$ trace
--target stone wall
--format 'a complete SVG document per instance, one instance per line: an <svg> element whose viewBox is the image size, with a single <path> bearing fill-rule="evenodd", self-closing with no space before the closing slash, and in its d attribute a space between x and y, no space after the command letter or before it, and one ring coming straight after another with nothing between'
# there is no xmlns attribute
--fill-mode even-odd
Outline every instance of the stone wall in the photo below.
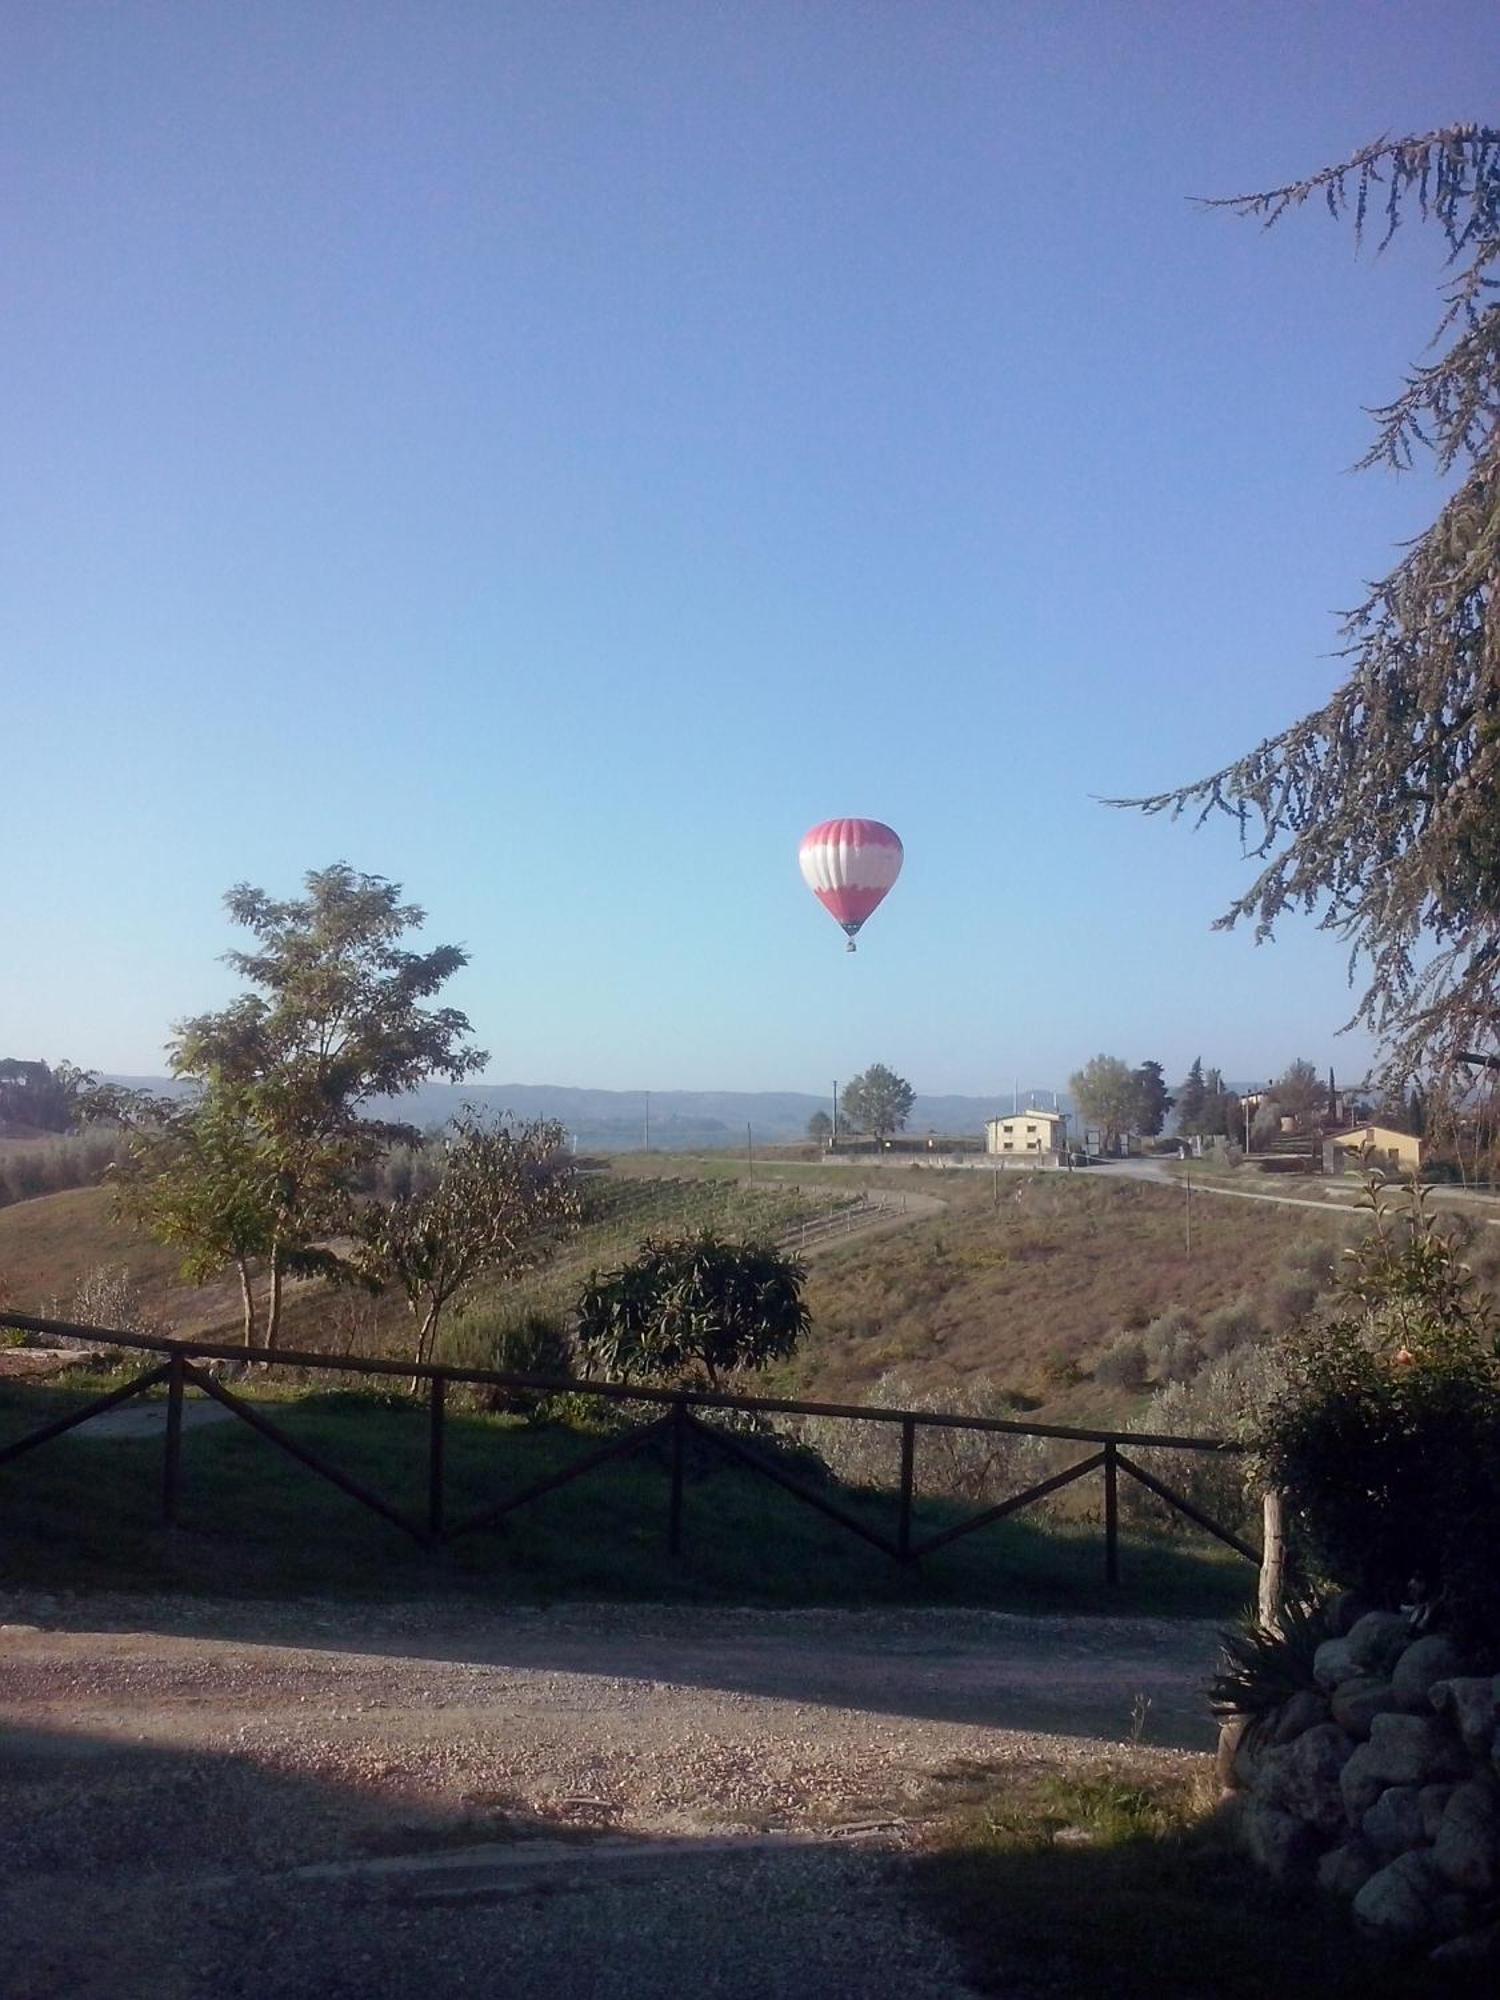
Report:
<svg viewBox="0 0 1500 2000"><path fill-rule="evenodd" d="M1426 1949L1436 1960L1475 1958L1500 1951L1500 1675L1477 1673L1445 1634L1416 1635L1400 1613L1363 1612L1346 1600L1333 1637L1318 1647L1314 1662L1315 1689L1300 1691L1266 1716L1225 1724L1219 1766L1227 1789L1236 1795L1245 1846L1258 1865L1285 1884L1312 1883L1349 1902L1362 1929L1406 1947Z"/></svg>

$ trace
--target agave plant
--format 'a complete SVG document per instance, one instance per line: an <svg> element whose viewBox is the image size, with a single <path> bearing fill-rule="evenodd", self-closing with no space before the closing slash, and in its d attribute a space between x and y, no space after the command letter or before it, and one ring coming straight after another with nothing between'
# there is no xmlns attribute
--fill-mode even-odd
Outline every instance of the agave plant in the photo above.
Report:
<svg viewBox="0 0 1500 2000"><path fill-rule="evenodd" d="M1224 1660L1208 1686L1210 1705L1217 1716L1260 1716L1276 1710L1298 1692L1318 1690L1313 1668L1316 1651L1325 1640L1335 1636L1328 1605L1294 1600L1283 1609L1281 1629L1264 1627L1251 1619L1222 1633Z"/></svg>

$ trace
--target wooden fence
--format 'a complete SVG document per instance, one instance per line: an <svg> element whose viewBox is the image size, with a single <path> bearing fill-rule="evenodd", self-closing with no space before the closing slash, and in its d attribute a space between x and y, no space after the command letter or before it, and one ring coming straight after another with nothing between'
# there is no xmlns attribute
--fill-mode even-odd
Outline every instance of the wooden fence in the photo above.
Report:
<svg viewBox="0 0 1500 2000"><path fill-rule="evenodd" d="M509 1515L608 1462L625 1459L663 1441L668 1463L666 1530L670 1552L682 1553L686 1447L695 1440L771 1483L901 1564L914 1563L958 1539L1012 1516L1066 1487L1097 1475L1101 1480L1104 1578L1113 1586L1120 1578L1119 1494L1121 1477L1130 1478L1200 1529L1258 1567L1261 1553L1129 1455L1145 1449L1226 1455L1241 1448L1221 1440L1023 1422L979 1416L666 1388L283 1350L249 1357L242 1347L91 1327L0 1309L0 1324L43 1337L159 1357L130 1381L0 1447L1 1469L103 1413L164 1384L166 1404L161 1481L161 1520L169 1528L177 1524L182 1480L182 1419L185 1391L192 1386L342 1493L427 1546L497 1526ZM415 1382L428 1407L426 1505L420 1515L405 1511L318 1454L200 1364L245 1362L247 1357L312 1373ZM575 1394L659 1410L661 1415L603 1443L563 1468L466 1515L451 1519L444 1478L448 1391L456 1386L550 1395ZM899 1426L900 1468L894 1520L888 1533L861 1519L741 1435L704 1420L716 1410ZM919 1535L913 1511L919 1434L947 1429L1071 1442L1089 1448L1072 1465L937 1532Z"/></svg>

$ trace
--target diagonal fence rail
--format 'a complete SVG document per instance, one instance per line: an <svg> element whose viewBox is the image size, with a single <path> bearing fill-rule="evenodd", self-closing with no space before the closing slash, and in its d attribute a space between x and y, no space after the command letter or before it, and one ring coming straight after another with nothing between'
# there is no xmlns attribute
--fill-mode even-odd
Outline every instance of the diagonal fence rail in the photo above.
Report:
<svg viewBox="0 0 1500 2000"><path fill-rule="evenodd" d="M182 1483L183 1403L190 1386L347 1497L427 1547L501 1527L508 1516L606 1464L665 1447L668 1466L667 1540L674 1556L683 1550L686 1448L694 1442L776 1487L900 1564L912 1564L1096 1474L1101 1477L1104 1574L1110 1586L1120 1581L1119 1481L1122 1473L1198 1529L1257 1566L1260 1551L1127 1454L1125 1448L1230 1456L1243 1448L1219 1439L1040 1424L963 1414L668 1388L285 1350L248 1356L243 1347L100 1328L0 1309L0 1325L49 1338L160 1357L138 1377L0 1447L0 1469L131 1399L166 1384L160 1517L168 1529L177 1524ZM426 1517L411 1514L311 1448L249 1399L230 1390L211 1371L212 1364L242 1364L248 1359L312 1373L405 1381L428 1399ZM540 1395L580 1395L661 1412L552 1473L452 1521L447 1512L446 1452L449 1390L457 1386ZM735 1433L704 1420L716 1411L900 1426L900 1470L891 1533L871 1525ZM1095 1447L1073 1463L1001 1501L924 1536L917 1535L916 1463L921 1433L940 1430L994 1433Z"/></svg>

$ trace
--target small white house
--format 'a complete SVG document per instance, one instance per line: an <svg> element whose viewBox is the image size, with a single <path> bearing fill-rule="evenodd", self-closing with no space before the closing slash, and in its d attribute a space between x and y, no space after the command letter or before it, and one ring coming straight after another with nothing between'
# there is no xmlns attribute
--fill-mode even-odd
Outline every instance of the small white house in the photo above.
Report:
<svg viewBox="0 0 1500 2000"><path fill-rule="evenodd" d="M986 1152L991 1155L1040 1156L1061 1157L1067 1150L1067 1117L1059 1112L1030 1109L1018 1113L994 1118L986 1122Z"/></svg>

